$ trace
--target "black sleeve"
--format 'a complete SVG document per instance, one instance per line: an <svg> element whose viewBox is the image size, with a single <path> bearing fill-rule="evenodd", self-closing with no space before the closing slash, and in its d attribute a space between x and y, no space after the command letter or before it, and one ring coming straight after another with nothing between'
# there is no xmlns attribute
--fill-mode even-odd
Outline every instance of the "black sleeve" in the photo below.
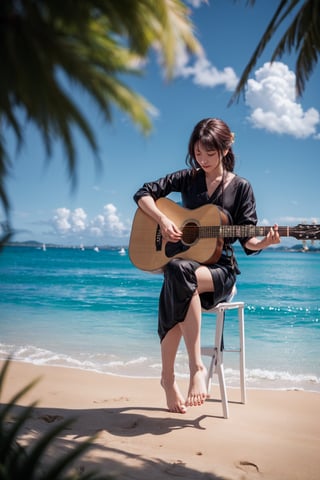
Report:
<svg viewBox="0 0 320 480"><path fill-rule="evenodd" d="M233 215L234 223L237 225L257 225L257 221L256 204L254 193L251 184L246 180L244 178L239 187L235 200L234 205L235 210ZM256 251L247 249L244 245L251 237L241 237L239 241L247 255L257 254L262 250Z"/></svg>
<svg viewBox="0 0 320 480"><path fill-rule="evenodd" d="M155 181L148 182L143 185L135 194L133 198L136 203L144 196L151 196L155 200L168 195L172 192L181 192L183 188L189 174L189 170L185 169L167 175Z"/></svg>

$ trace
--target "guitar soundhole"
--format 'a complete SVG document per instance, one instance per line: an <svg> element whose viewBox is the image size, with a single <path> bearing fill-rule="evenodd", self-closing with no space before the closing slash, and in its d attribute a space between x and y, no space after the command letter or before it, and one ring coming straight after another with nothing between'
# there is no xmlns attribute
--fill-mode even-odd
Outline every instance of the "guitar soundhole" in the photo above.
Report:
<svg viewBox="0 0 320 480"><path fill-rule="evenodd" d="M193 222L188 222L190 223L185 224L182 230L183 233L182 238L182 242L186 245L190 246L192 245L198 240L199 236L199 227L197 223Z"/></svg>

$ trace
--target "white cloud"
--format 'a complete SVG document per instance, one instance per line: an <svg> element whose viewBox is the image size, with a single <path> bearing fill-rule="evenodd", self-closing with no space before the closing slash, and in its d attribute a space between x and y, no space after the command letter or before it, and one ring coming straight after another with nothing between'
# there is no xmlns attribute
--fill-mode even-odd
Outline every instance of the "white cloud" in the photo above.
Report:
<svg viewBox="0 0 320 480"><path fill-rule="evenodd" d="M85 229L86 225L86 221L87 215L82 208L76 208L71 216L71 217L73 229L75 232L83 231Z"/></svg>
<svg viewBox="0 0 320 480"><path fill-rule="evenodd" d="M199 8L203 3L208 3L208 0L187 0L187 3L191 5L191 6L195 8Z"/></svg>
<svg viewBox="0 0 320 480"><path fill-rule="evenodd" d="M76 241L80 238L85 238L89 241L94 241L98 239L107 241L111 238L119 238L127 236L129 232L129 228L121 221L116 207L110 203L103 207L103 211L92 219L89 219L87 214L83 208L77 208L73 210L64 207L56 209L53 217L50 222L53 228L55 234L61 237L72 239Z"/></svg>
<svg viewBox="0 0 320 480"><path fill-rule="evenodd" d="M104 217L110 231L111 232L116 235L122 235L126 230L126 229L124 225L120 220L118 216L116 207L112 204L108 204L104 206Z"/></svg>
<svg viewBox="0 0 320 480"><path fill-rule="evenodd" d="M52 220L52 224L56 232L63 234L67 234L70 232L74 233L83 231L86 227L86 220L87 216L82 208L78 208L73 211L66 208L59 208L55 210L55 214Z"/></svg>
<svg viewBox="0 0 320 480"><path fill-rule="evenodd" d="M58 208L60 209L56 209L56 213L53 217L52 222L54 229L62 233L63 233L67 232L70 228L70 224L68 220L69 215L71 211L65 208Z"/></svg>
<svg viewBox="0 0 320 480"><path fill-rule="evenodd" d="M177 77L191 78L196 85L213 88L219 85L225 86L226 90L233 91L239 81L234 71L231 67L226 67L222 70L218 70L203 54L197 57L193 64L188 65L190 58L185 48L182 45L179 49L176 60L175 75Z"/></svg>
<svg viewBox="0 0 320 480"><path fill-rule="evenodd" d="M268 62L255 72L255 79L249 79L246 95L246 104L251 108L251 113L249 118L254 127L264 129L274 133L291 135L297 138L306 138L312 136L320 138L315 129L320 121L320 116L318 110L311 108L304 112L301 104L297 102L295 92L295 75L293 71L289 70L288 66L281 62L268 63Z"/></svg>

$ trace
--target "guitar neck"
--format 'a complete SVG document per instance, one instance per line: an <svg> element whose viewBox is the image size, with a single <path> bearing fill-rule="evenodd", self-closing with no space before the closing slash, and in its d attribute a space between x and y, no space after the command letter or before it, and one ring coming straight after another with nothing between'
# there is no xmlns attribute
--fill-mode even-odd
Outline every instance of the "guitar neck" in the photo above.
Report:
<svg viewBox="0 0 320 480"><path fill-rule="evenodd" d="M215 238L219 237L226 238L231 238L235 237L239 238L246 237L266 236L270 230L271 226L240 225L220 225L218 226L201 226L199 229L200 238ZM292 231L293 229L288 226L279 226L278 231L279 235L287 237L296 236Z"/></svg>

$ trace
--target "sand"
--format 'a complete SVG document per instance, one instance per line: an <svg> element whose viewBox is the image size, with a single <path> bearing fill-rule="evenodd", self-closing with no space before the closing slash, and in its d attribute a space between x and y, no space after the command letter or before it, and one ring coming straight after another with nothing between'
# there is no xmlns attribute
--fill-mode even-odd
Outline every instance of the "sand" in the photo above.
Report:
<svg viewBox="0 0 320 480"><path fill-rule="evenodd" d="M54 459L69 448L93 435L98 434L89 451L76 461L75 468L85 472L95 467L122 480L127 479L154 480L170 478L225 480L320 480L320 421L319 417L320 393L296 391L247 390L247 404L240 404L240 390L228 388L230 417L224 420L217 386L213 385L212 396L202 407L190 407L185 415L167 412L163 392L157 379L126 378L60 367L37 366L25 363L12 362L1 395L1 403L6 403L24 385L35 378L40 377L38 384L20 400L17 410L33 401L39 401L20 435L20 440L26 444L64 419L70 417L76 417L76 421L59 436L54 449L48 453L48 460ZM187 391L187 382L180 382L181 391Z"/></svg>

